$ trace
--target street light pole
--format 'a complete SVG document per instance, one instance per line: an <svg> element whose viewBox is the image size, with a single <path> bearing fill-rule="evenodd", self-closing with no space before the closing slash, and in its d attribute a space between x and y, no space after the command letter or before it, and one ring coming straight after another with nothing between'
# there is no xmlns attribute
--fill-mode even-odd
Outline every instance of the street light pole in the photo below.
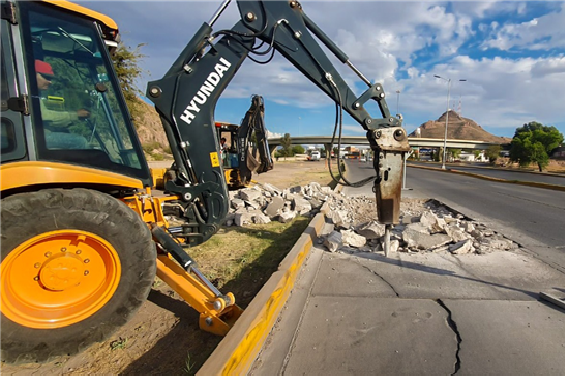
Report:
<svg viewBox="0 0 565 376"><path fill-rule="evenodd" d="M446 170L446 153L447 147L446 149L447 135L449 111L450 89L452 80L449 78L444 78L438 75L434 75L435 78L439 78L448 82L447 102L446 119L445 126L444 143L443 152L442 165L442 169ZM466 79L457 80L461 82L467 81Z"/></svg>
<svg viewBox="0 0 565 376"><path fill-rule="evenodd" d="M400 90L396 90L397 96L397 105L396 107L397 109L396 113L398 116L399 112L399 98Z"/></svg>

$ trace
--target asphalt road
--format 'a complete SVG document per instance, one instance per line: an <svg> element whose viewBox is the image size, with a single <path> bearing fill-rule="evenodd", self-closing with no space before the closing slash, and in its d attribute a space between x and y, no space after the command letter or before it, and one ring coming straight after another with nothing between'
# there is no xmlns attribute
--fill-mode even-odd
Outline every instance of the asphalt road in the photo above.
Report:
<svg viewBox="0 0 565 376"><path fill-rule="evenodd" d="M412 191L403 191L403 197L418 197L435 198L460 211L475 220L482 221L501 233L522 245L540 259L565 272L565 192L483 180L444 172L412 168L408 168L406 185ZM371 163L347 161L347 179L352 182L374 174ZM347 194L373 196L370 183L362 188L344 188L343 192ZM546 178L536 174L516 173L532 179Z"/></svg>
<svg viewBox="0 0 565 376"><path fill-rule="evenodd" d="M565 174L561 176L548 176L537 173L533 173L495 169L481 168L466 166L453 165L447 164L447 168L479 174L491 177L509 180L523 181L540 182L558 185L565 186ZM409 162L409 164L419 165L431 167L441 167L440 164L421 163L415 162Z"/></svg>

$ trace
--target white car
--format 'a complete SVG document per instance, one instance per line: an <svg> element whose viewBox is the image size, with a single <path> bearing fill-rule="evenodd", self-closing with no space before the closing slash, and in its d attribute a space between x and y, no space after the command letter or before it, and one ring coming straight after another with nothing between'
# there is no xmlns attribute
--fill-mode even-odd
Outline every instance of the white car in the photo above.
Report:
<svg viewBox="0 0 565 376"><path fill-rule="evenodd" d="M320 151L312 151L309 153L308 160L313 161L319 161L321 159L321 155Z"/></svg>

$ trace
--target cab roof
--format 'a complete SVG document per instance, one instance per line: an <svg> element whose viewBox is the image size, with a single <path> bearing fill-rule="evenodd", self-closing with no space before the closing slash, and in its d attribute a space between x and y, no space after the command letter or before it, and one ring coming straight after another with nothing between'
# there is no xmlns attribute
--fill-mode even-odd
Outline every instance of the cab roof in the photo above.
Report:
<svg viewBox="0 0 565 376"><path fill-rule="evenodd" d="M74 3L69 1L61 0L43 0L44 3L47 3L53 6L67 10L71 12L77 13L94 20L97 21L107 28L115 32L112 34L117 34L118 26L116 22L111 18L104 14L94 11L90 9Z"/></svg>

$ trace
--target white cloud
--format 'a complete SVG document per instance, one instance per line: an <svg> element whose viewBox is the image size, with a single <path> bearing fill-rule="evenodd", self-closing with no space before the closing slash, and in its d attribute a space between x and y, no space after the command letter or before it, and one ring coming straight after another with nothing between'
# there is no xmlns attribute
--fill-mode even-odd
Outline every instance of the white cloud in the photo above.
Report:
<svg viewBox="0 0 565 376"><path fill-rule="evenodd" d="M546 50L554 48L561 48L565 47L565 29L562 24L565 24L565 3L562 3L561 8L554 12L549 13L543 16L519 23L506 23L499 28L493 26L493 30L499 30L483 42L483 48L493 48L505 51L515 48L530 50ZM525 4L524 6L517 9L525 13Z"/></svg>
<svg viewBox="0 0 565 376"><path fill-rule="evenodd" d="M516 60L499 58L474 60L466 56L459 56L448 63L435 66L435 71L441 75L452 79L451 98L455 99L462 95L463 116L470 117L481 125L493 128L516 127L528 121L537 120L546 123L564 122L563 101L565 94L565 58L525 58ZM409 103L411 107L401 110L411 122L410 112L435 114L427 119L423 119L420 123L439 116L446 108L447 83L432 77L431 73L417 78L400 82L408 86L408 90L402 93L402 103ZM467 82L457 82L458 79L467 79Z"/></svg>
<svg viewBox="0 0 565 376"><path fill-rule="evenodd" d="M558 58L552 58L538 61L533 65L532 70L532 77L537 78L542 77L553 74L565 73L565 57L560 57Z"/></svg>

